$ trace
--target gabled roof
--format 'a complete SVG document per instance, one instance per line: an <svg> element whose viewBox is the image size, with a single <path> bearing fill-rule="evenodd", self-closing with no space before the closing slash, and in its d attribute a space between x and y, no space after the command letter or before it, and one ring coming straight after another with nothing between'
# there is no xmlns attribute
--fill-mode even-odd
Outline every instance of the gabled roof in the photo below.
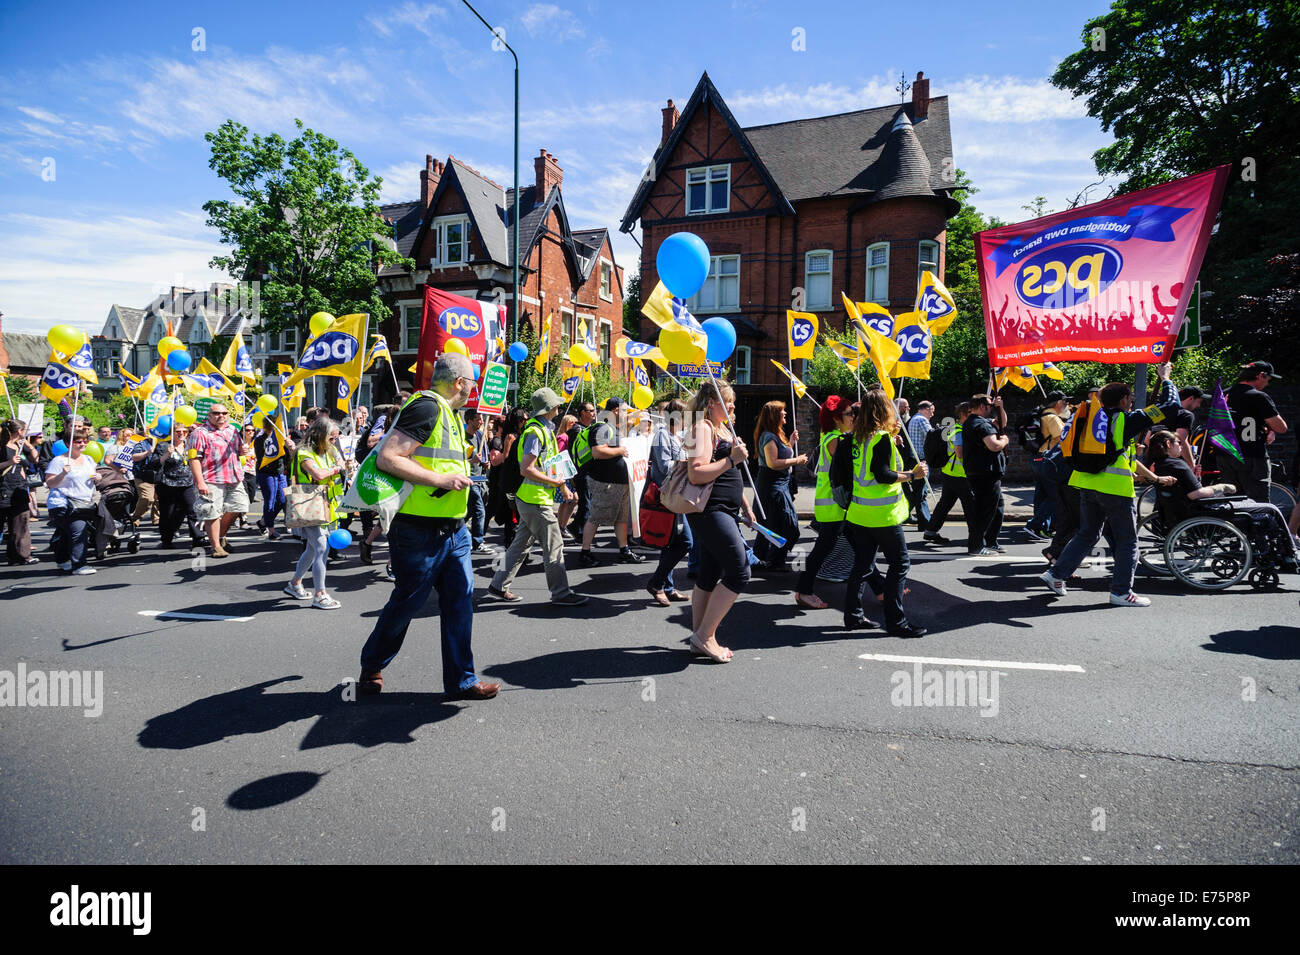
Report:
<svg viewBox="0 0 1300 955"><path fill-rule="evenodd" d="M589 279L593 271L601 249L604 245L608 234L608 229L599 228L588 230L575 230L572 234L579 258L582 263L581 275L584 282Z"/></svg>
<svg viewBox="0 0 1300 955"><path fill-rule="evenodd" d="M955 214L959 205L950 197L956 183L942 179L946 161L953 156L947 95L930 99L927 118L914 124L912 103L897 104L825 116L745 128L739 132L759 156L789 202L836 196L861 196L865 202L905 196L937 196L947 200L949 215ZM684 111L672 133L656 155L656 172L668 158L689 115ZM621 227L628 232L652 183L645 182L637 192Z"/></svg>
<svg viewBox="0 0 1300 955"><path fill-rule="evenodd" d="M33 334L5 332L2 337L5 348L9 355L10 369L23 368L44 369L50 354L51 349L45 336Z"/></svg>
<svg viewBox="0 0 1300 955"><path fill-rule="evenodd" d="M702 76L673 129L657 151L653 160L654 176L643 178L620 224L620 231L630 232L645 201L668 160L673 154L695 112L706 102L713 106L723 118L729 131L774 198L781 215L794 215L794 209L789 200L746 134L737 122L705 71Z"/></svg>
<svg viewBox="0 0 1300 955"><path fill-rule="evenodd" d="M422 205L417 199L416 201L387 204L379 207L382 215L393 222L394 244L395 250L404 257L411 257L421 221Z"/></svg>
<svg viewBox="0 0 1300 955"><path fill-rule="evenodd" d="M110 308L110 313L105 323L105 327L115 316L123 334L122 340L134 342L138 340L145 328L145 320L146 310L113 304Z"/></svg>
<svg viewBox="0 0 1300 955"><path fill-rule="evenodd" d="M455 189L462 198L469 215L491 261L505 263L510 262L505 225L507 221L505 194L503 188L450 155L430 202L430 209L436 209L441 197L447 189ZM431 214L423 218L411 248L420 248L435 216Z"/></svg>

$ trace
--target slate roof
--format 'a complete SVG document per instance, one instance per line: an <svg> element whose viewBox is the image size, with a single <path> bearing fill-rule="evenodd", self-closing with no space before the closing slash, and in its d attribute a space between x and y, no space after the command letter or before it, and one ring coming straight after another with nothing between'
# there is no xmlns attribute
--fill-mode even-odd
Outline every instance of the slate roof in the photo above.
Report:
<svg viewBox="0 0 1300 955"><path fill-rule="evenodd" d="M590 278L599 257L599 253L605 242L608 231L604 228L587 230L576 230L572 233L581 266L582 278L584 282Z"/></svg>
<svg viewBox="0 0 1300 955"><path fill-rule="evenodd" d="M380 206L381 214L394 223L393 230L395 236L392 246L401 255L408 258L413 257L413 251L421 223L422 206L419 200L388 204ZM399 267L387 266L380 270L380 275L401 274L404 270Z"/></svg>
<svg viewBox="0 0 1300 955"><path fill-rule="evenodd" d="M3 334L3 342L10 359L10 371L25 368L44 370L50 353L50 347L45 336L33 334L7 332Z"/></svg>
<svg viewBox="0 0 1300 955"><path fill-rule="evenodd" d="M123 340L134 342L138 340L145 327L145 320L146 310L113 304L110 308L110 314L105 324L113 319L114 313L123 332Z"/></svg>
<svg viewBox="0 0 1300 955"><path fill-rule="evenodd" d="M787 202L837 196L861 196L866 202L913 195L935 195L949 199L949 215L955 214L959 206L950 196L956 184L942 180L946 161L953 156L947 95L930 99L927 118L913 125L911 102L824 116L732 130L753 150ZM671 135L656 154L656 172L667 162L694 109L704 100L717 95L706 72ZM630 231L653 182L642 183L624 217L622 231ZM714 105L725 111L719 95ZM908 121L898 123L901 114Z"/></svg>

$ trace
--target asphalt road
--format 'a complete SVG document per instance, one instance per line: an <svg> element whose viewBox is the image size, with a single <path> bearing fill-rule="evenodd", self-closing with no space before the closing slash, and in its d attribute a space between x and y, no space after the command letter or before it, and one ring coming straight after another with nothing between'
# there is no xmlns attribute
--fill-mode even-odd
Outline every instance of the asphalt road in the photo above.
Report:
<svg viewBox="0 0 1300 955"><path fill-rule="evenodd" d="M693 661L684 650L688 611L651 605L642 587L652 564L569 571L591 603L575 610L551 609L539 565L518 578L522 604L481 603L475 622L475 656L482 676L505 683L493 702L449 702L442 698L435 600L417 621L378 698L345 699L361 647L390 589L381 572L351 556L330 569L329 586L344 609L321 612L281 595L297 547L236 533L234 557L195 571L185 551L160 552L149 529L140 555L109 557L94 577L58 577L49 563L0 572L0 669L102 671L103 715L68 707L0 707L0 861L25 863L316 862L514 862L1295 863L1300 860L1297 578L1275 592L1184 593L1171 582L1138 579L1152 609L1110 609L1103 570L1093 570L1061 601L1036 582L1039 547L1012 529L1008 557L988 560L914 543L909 613L932 628L921 641L841 631L839 610L806 612L793 605L793 576L757 577L723 625L719 638L737 652L729 666ZM984 675L983 700L921 693L905 706L915 664L862 656L921 656L922 685L949 671ZM246 619L168 620L160 610ZM822 595L840 607L843 587L823 585ZM484 586L491 556L474 560Z"/></svg>

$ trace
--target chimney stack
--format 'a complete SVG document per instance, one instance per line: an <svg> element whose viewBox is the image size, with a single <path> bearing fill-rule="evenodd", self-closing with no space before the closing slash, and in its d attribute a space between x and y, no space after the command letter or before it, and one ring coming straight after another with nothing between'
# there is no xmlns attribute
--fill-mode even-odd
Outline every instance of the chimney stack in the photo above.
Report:
<svg viewBox="0 0 1300 955"><path fill-rule="evenodd" d="M421 206L426 211L430 206L444 168L444 164L433 159L432 155L426 154L426 167L420 172L421 192Z"/></svg>
<svg viewBox="0 0 1300 955"><path fill-rule="evenodd" d="M929 90L929 80L923 77L923 71L919 71L912 85L912 121L917 123L927 118L930 99Z"/></svg>
<svg viewBox="0 0 1300 955"><path fill-rule="evenodd" d="M543 148L535 159L536 190L535 203L542 203L552 187L561 187L563 178L563 171L555 157Z"/></svg>
<svg viewBox="0 0 1300 955"><path fill-rule="evenodd" d="M662 109L663 119L661 145L669 136L680 118L680 114L678 110L671 99L668 99L666 107Z"/></svg>

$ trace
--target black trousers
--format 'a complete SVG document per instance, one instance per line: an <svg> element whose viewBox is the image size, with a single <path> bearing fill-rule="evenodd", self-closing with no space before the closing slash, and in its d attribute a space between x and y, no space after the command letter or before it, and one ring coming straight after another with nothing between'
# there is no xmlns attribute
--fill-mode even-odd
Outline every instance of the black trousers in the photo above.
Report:
<svg viewBox="0 0 1300 955"><path fill-rule="evenodd" d="M569 481L578 498L577 507L571 522L570 526L577 529L576 533L580 534L587 521L589 513L589 494L586 474L579 474Z"/></svg>
<svg viewBox="0 0 1300 955"><path fill-rule="evenodd" d="M1054 531L1053 538L1046 550L1053 560L1058 559L1080 526L1080 491L1065 480L1057 485L1059 503L1054 521Z"/></svg>
<svg viewBox="0 0 1300 955"><path fill-rule="evenodd" d="M195 486L177 487L159 484L155 485L159 509L159 530L161 539L164 545L170 544L175 534L183 523L187 523L192 543L197 544L202 541L204 534L200 531L197 511L198 497Z"/></svg>
<svg viewBox="0 0 1300 955"><path fill-rule="evenodd" d="M1001 488L1000 477L967 477L973 498L971 513L967 516L968 534L968 551L973 553L984 547L990 547L995 545L1002 526L1004 509Z"/></svg>
<svg viewBox="0 0 1300 955"><path fill-rule="evenodd" d="M846 587L845 610L846 618L863 616L862 599L863 585L869 574L878 574L875 568L875 560L878 552L882 552L890 567L884 581L884 609L886 624L890 628L908 626L903 609L903 592L910 567L910 561L902 525L883 527L865 527L849 522L846 526L854 554L854 563Z"/></svg>
<svg viewBox="0 0 1300 955"><path fill-rule="evenodd" d="M970 515L974 507L973 498L968 480L963 477L943 475L940 498L931 516L927 530L936 534L940 531L955 503L960 500L964 515Z"/></svg>

